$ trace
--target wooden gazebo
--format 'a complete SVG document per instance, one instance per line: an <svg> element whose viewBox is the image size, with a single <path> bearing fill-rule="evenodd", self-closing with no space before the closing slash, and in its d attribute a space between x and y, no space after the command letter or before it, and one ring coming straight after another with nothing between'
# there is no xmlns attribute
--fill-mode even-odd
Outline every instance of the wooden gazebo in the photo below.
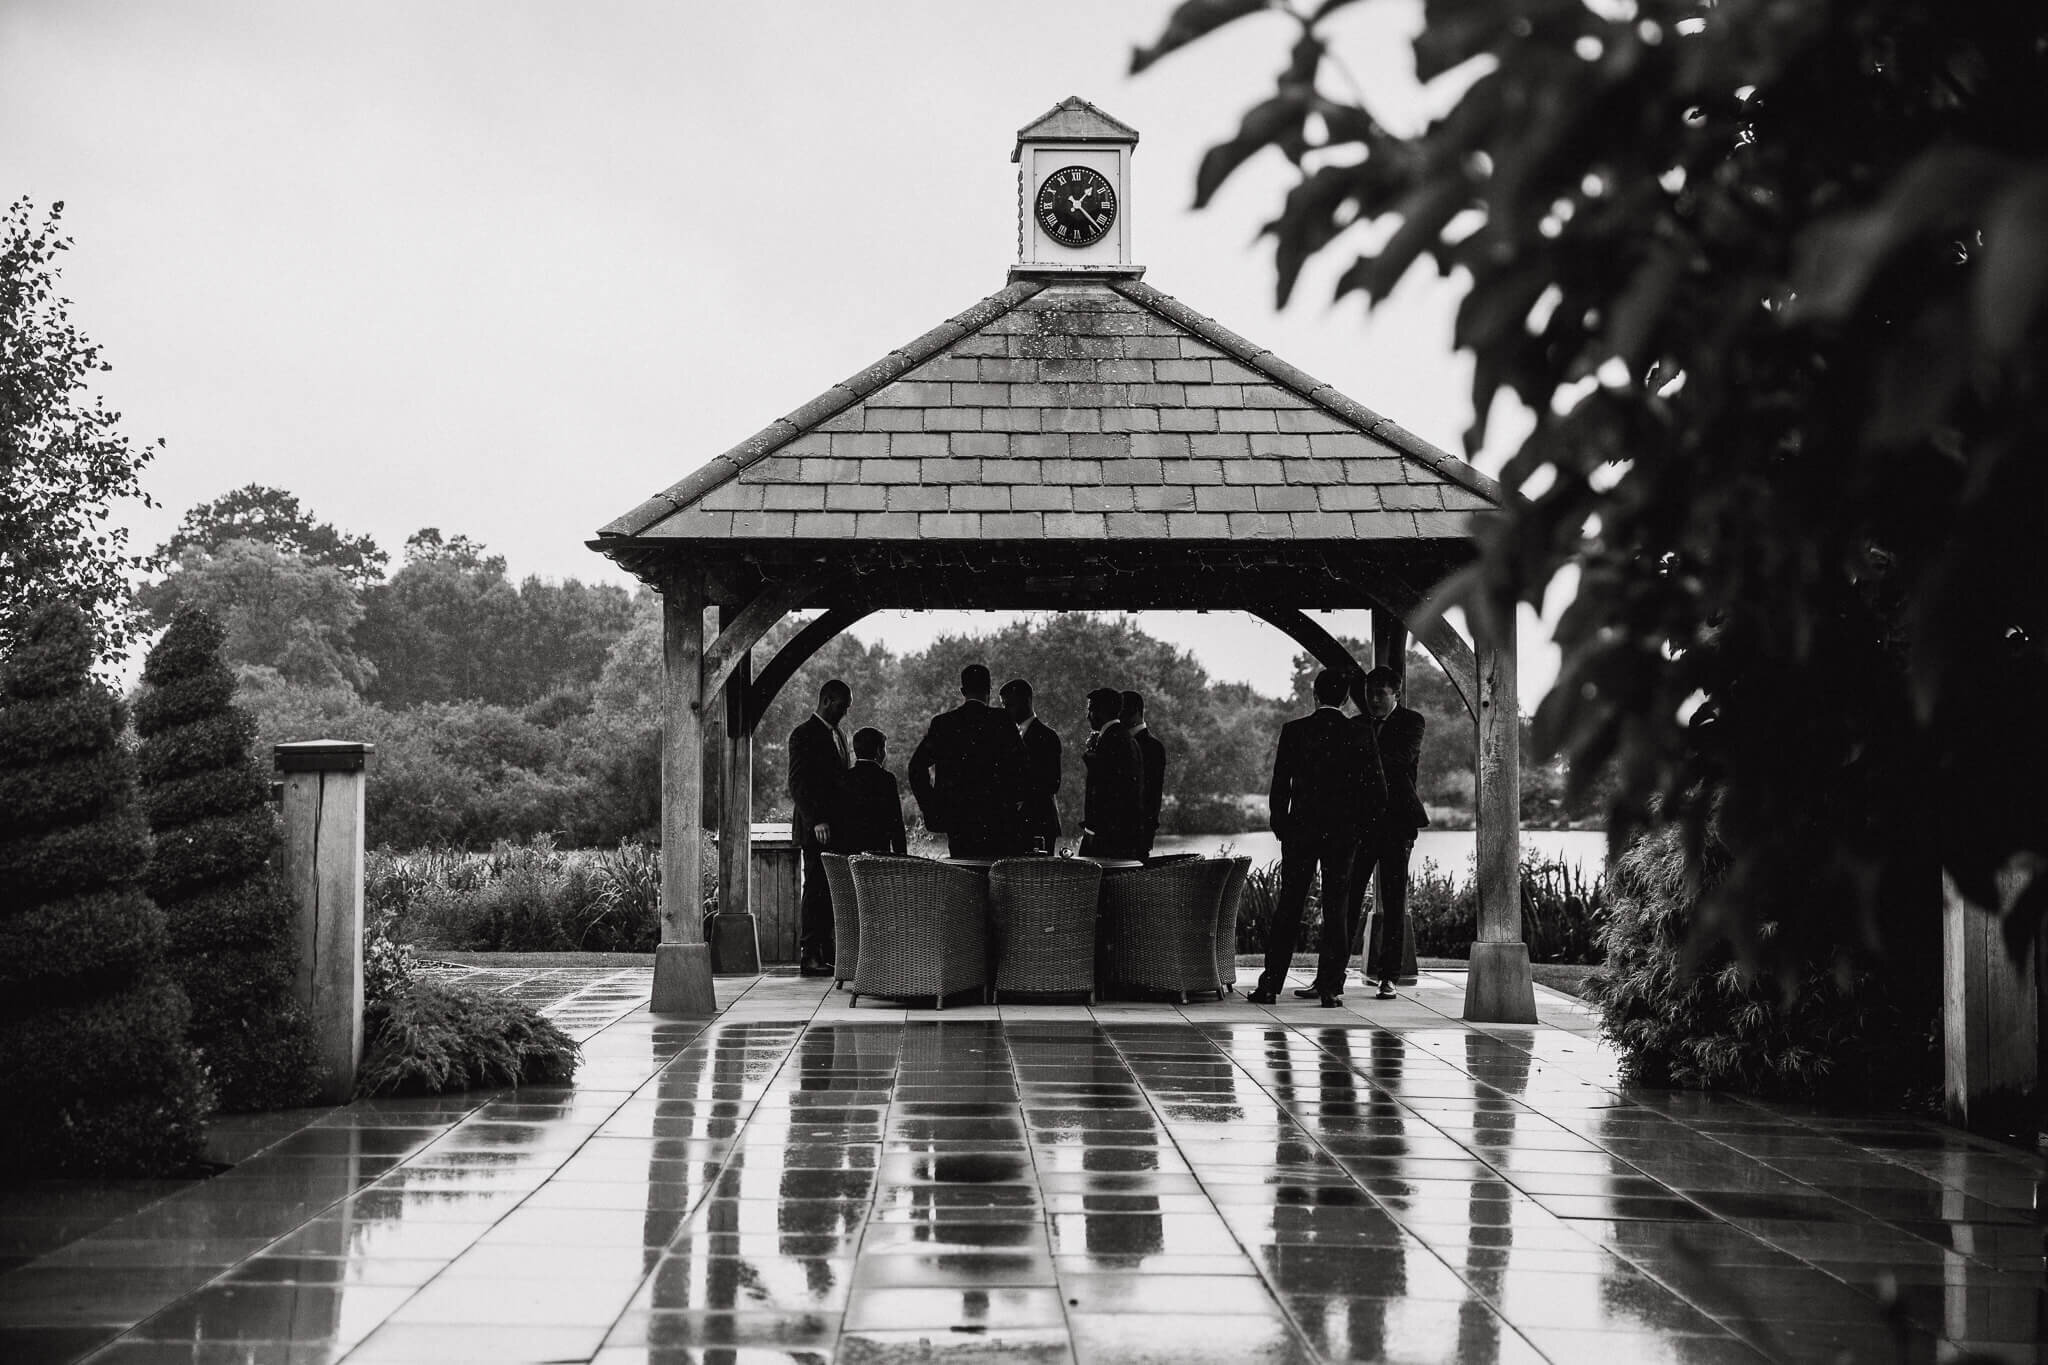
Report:
<svg viewBox="0 0 2048 1365"><path fill-rule="evenodd" d="M704 1015L718 1008L696 901L704 822L700 759L707 746L722 755L717 936L726 969L758 961L748 890L753 730L779 689L821 644L875 610L1244 610L1274 625L1329 666L1355 663L1307 610L1370 609L1376 660L1400 668L1409 632L1436 657L1474 717L1477 732L1480 919L1466 1001L1467 1019L1533 1022L1533 998L1518 905L1518 718L1513 634L1471 646L1444 622L1419 612L1433 586L1469 558L1469 517L1501 504L1502 490L1475 470L1141 281L1128 260L1127 214L1105 260L1055 257L1027 231L1037 164L1095 160L1119 187L1136 134L1081 100L1068 100L1019 134L1021 258L1007 287L870 365L603 528L591 545L657 589L664 599L663 932L653 991L655 1012ZM820 613L758 670L751 650L787 614Z"/></svg>

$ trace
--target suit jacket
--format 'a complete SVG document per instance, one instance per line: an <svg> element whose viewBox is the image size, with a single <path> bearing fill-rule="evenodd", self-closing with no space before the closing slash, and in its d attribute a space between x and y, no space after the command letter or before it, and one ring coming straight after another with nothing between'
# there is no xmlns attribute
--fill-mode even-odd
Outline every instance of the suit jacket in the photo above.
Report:
<svg viewBox="0 0 2048 1365"><path fill-rule="evenodd" d="M1163 783L1166 758L1164 745L1148 727L1132 732L1140 753L1142 786L1141 831L1143 846L1148 850L1157 832L1163 797Z"/></svg>
<svg viewBox="0 0 2048 1365"><path fill-rule="evenodd" d="M1087 773L1083 825L1094 834L1083 851L1114 857L1137 857L1142 846L1143 794L1142 758L1129 730L1119 721L1112 720L1093 736L1083 757Z"/></svg>
<svg viewBox="0 0 2048 1365"><path fill-rule="evenodd" d="M793 825L799 847L818 851L822 849L811 828L816 824L837 822L846 770L831 726L814 713L791 732L788 743L788 790L794 804Z"/></svg>
<svg viewBox="0 0 2048 1365"><path fill-rule="evenodd" d="M908 771L912 789L929 829L950 834L965 833L1013 840L1018 830L1017 805L1025 781L1026 753L1016 727L1003 711L980 702L965 701L959 707L934 717L911 758Z"/></svg>
<svg viewBox="0 0 2048 1365"><path fill-rule="evenodd" d="M1057 732L1035 716L1021 731L1026 754L1024 796L1021 808L1022 824L1027 837L1047 839L1049 849L1056 847L1061 831L1057 799L1062 779L1063 745Z"/></svg>
<svg viewBox="0 0 2048 1365"><path fill-rule="evenodd" d="M844 779L839 819L834 826L833 851L850 854L868 852L904 854L907 850L907 834L903 818L897 779L878 762L857 760Z"/></svg>
<svg viewBox="0 0 2048 1365"><path fill-rule="evenodd" d="M1370 757L1365 734L1336 707L1320 707L1311 715L1287 722L1280 731L1269 795L1271 828L1284 842L1341 831L1358 831L1370 811Z"/></svg>
<svg viewBox="0 0 2048 1365"><path fill-rule="evenodd" d="M1380 771L1384 776L1384 796L1377 811L1369 813L1368 823L1380 831L1406 833L1428 825L1428 814L1416 791L1421 743L1426 726L1426 717L1413 709L1397 706L1384 721L1374 722L1369 715L1360 715L1351 722L1365 735L1370 752L1376 749Z"/></svg>

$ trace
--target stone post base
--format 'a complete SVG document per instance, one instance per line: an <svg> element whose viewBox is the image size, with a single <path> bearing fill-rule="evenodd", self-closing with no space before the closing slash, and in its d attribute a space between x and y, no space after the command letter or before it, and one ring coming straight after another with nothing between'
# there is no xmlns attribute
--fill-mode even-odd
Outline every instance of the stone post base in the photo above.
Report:
<svg viewBox="0 0 2048 1365"><path fill-rule="evenodd" d="M1475 942L1471 949L1463 1020L1468 1022L1537 1023L1528 947L1523 942Z"/></svg>
<svg viewBox="0 0 2048 1365"><path fill-rule="evenodd" d="M755 916L748 912L719 913L712 920L712 960L718 975L752 975L761 972L761 961Z"/></svg>
<svg viewBox="0 0 2048 1365"><path fill-rule="evenodd" d="M700 943L664 943L657 946L650 1010L652 1014L691 1018L709 1018L717 1014L708 946Z"/></svg>

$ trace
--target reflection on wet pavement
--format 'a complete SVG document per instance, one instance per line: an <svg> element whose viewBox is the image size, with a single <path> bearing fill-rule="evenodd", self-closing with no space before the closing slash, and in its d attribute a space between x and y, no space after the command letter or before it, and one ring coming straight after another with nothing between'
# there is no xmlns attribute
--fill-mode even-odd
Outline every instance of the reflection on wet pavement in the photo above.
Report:
<svg viewBox="0 0 2048 1365"><path fill-rule="evenodd" d="M148 1361L1045 1362L1582 1361L1932 1360L1958 1346L2031 1361L2044 1334L2043 1231L2033 1211L2043 1163L1928 1122L1849 1118L1728 1097L1620 1090L1608 1055L1583 1036L1555 1028L1468 1027L1402 1000L1382 1015L1248 1010L1009 1010L987 1017L826 1013L810 984L783 983L709 1025L648 1017L644 976L627 972L562 1002L588 1059L575 1085L335 1110L218 1177L0 1276L0 1357L13 1361Z"/></svg>

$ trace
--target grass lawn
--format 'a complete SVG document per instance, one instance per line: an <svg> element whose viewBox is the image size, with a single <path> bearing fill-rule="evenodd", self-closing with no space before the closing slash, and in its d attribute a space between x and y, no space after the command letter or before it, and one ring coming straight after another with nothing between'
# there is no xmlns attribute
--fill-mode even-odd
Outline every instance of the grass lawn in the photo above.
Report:
<svg viewBox="0 0 2048 1365"><path fill-rule="evenodd" d="M1585 979L1598 968L1591 965L1538 963L1531 966L1532 977L1535 983L1583 998Z"/></svg>

